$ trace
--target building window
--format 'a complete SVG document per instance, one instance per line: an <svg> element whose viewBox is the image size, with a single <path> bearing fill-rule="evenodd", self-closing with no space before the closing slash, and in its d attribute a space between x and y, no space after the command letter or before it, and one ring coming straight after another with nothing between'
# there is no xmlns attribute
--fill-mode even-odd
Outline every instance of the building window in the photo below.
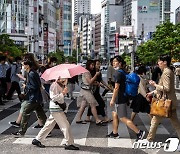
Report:
<svg viewBox="0 0 180 154"><path fill-rule="evenodd" d="M69 14L64 14L64 19L67 20L71 20L71 15Z"/></svg>
<svg viewBox="0 0 180 154"><path fill-rule="evenodd" d="M65 32L64 33L64 37L71 37L71 32L67 32L69 31Z"/></svg>
<svg viewBox="0 0 180 154"><path fill-rule="evenodd" d="M67 5L64 5L64 11L71 11L71 6Z"/></svg>
<svg viewBox="0 0 180 154"><path fill-rule="evenodd" d="M64 46L71 46L71 40L64 40Z"/></svg>

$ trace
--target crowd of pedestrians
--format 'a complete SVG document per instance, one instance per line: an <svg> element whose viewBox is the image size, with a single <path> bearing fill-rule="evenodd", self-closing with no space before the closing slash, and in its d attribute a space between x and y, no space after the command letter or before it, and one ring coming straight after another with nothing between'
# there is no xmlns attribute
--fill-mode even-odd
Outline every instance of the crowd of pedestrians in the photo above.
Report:
<svg viewBox="0 0 180 154"><path fill-rule="evenodd" d="M112 122L112 132L105 137L118 138L121 136L118 134L119 120L128 126L137 136L136 141L143 139L145 134L145 130L140 130L133 122L136 115L140 112L147 113L151 120L150 129L147 138L148 142L154 140L157 128L163 117L161 117L150 115L150 103L153 95L161 95L163 91L167 93L168 98L172 100L172 114L170 120L180 139L180 124L178 120L176 111L177 105L177 99L175 94L174 81L174 72L170 69L171 57L165 54L159 57L158 64L154 69L152 73L152 80L147 79L146 73L147 71L146 67L142 66L137 68L136 73L140 80L137 90L137 95L132 97L125 95L126 85L126 76L129 72L126 68L126 63L120 55L110 59L110 63L107 72L107 83L103 80L100 68L101 64L100 60L87 60L86 66L87 72L69 79L62 79L60 76L57 80L45 81L41 77L45 70L57 65L57 60L55 57L51 57L47 63L47 65L39 65L35 59L34 54L26 54L22 57L16 57L14 63L12 60L8 60L5 56L0 56L0 105L4 105L7 100L11 100L15 91L17 92L19 100L21 103L20 111L16 121L8 122L13 126L21 128L16 132L12 132L13 135L22 136L26 134L29 119L32 112L35 111L38 121L38 125L34 128L42 128L38 134L32 142L32 144L42 148L46 146L40 143L47 137L55 126L57 124L63 133L66 142L65 147L66 150L79 150L79 148L74 145L74 140L68 120L64 111L59 104L64 104L65 95L74 101L73 92L77 83L81 88L77 100L78 114L77 112L76 124L85 124L92 121L92 115L94 118L97 126L104 126L108 123ZM112 111L112 117L108 117L105 111L106 104L103 98L108 91L112 92L112 97L110 102L108 102ZM50 116L47 118L43 108L45 101L49 103ZM127 111L130 100L130 107L132 110L131 118L128 118ZM82 116L87 106L88 110L86 118L83 121ZM100 87L104 88L104 92L100 95ZM175 73L179 78L178 68ZM21 87L20 81L24 81Z"/></svg>

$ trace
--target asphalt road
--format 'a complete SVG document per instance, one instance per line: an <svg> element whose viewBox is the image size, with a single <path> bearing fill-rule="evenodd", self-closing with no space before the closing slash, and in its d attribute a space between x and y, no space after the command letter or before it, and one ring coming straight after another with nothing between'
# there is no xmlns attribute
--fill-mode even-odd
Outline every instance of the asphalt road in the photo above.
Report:
<svg viewBox="0 0 180 154"><path fill-rule="evenodd" d="M62 132L58 129L54 129L52 132L51 137L49 137L43 142L47 148L41 149L32 145L31 144L32 139L37 135L40 130L31 128L37 124L37 119L34 112L32 114L28 126L27 132L25 136L21 138L17 138L10 133L18 130L18 128L13 127L8 124L9 121L15 121L19 112L20 104L18 99L13 99L15 100L6 103L5 106L0 106L0 154L33 154L31 153L40 154L57 154L61 153L66 154L66 153L79 154L104 153L103 154L131 154L138 153L136 154L147 153L155 153L164 154L165 152L163 148L159 149L148 150L136 149L132 149L133 142L135 141L136 135L128 128L124 124L120 123L119 130L120 139L110 139L105 137L112 129L112 123L109 123L105 126L97 126L93 118L91 123L84 124L84 125L75 123L78 109L76 106L76 100L72 101L70 99L66 99L66 101L69 105L67 116L69 121L71 125L72 132L75 140L75 144L80 147L80 151L68 151L64 150L63 145L63 136ZM165 142L166 139L172 137L177 137L177 136L168 119L164 119L158 128L156 137L156 141ZM149 117L145 114L141 113L135 119L134 123L141 129L146 131L146 136L148 132L150 125L150 121ZM111 96L109 93L108 97L104 98L106 102L106 112L109 117L111 117L111 111L109 105L108 106ZM180 104L180 89L177 89L176 93ZM47 115L49 115L48 108L48 104L45 104L44 108ZM180 106L179 104L177 112L180 120ZM79 90L79 86L76 85L75 96ZM128 107L128 115L130 116L131 111ZM84 120L86 117L86 113L84 113L83 118ZM180 153L176 151L175 153Z"/></svg>

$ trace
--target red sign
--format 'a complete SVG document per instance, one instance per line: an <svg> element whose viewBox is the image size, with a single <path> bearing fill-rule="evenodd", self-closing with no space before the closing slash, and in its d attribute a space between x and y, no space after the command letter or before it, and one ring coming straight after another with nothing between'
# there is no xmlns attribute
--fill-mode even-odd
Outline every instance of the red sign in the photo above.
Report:
<svg viewBox="0 0 180 154"><path fill-rule="evenodd" d="M117 32L115 35L115 48L119 48L119 34Z"/></svg>

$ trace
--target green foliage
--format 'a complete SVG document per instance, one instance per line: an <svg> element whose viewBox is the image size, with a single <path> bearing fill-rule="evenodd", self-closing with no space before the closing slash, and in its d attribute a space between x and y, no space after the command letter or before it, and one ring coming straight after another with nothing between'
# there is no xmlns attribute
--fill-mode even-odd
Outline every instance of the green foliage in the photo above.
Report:
<svg viewBox="0 0 180 154"><path fill-rule="evenodd" d="M153 39L146 42L138 47L137 54L139 58L142 63L146 63L149 62L153 64L156 62L159 56L159 55L166 54L170 54L173 58L174 59L180 60L180 24L176 25L173 25L173 24L169 22L166 22L163 24L158 25L156 30L154 34L153 35Z"/></svg>
<svg viewBox="0 0 180 154"><path fill-rule="evenodd" d="M72 54L72 59L71 57L70 62L77 62L77 50L75 49L73 49ZM80 59L81 49L79 47L78 52L78 62Z"/></svg>
<svg viewBox="0 0 180 154"><path fill-rule="evenodd" d="M48 57L56 57L58 61L59 64L62 63L66 62L65 61L64 51L63 53L63 51L57 50L58 51L49 53Z"/></svg>
<svg viewBox="0 0 180 154"><path fill-rule="evenodd" d="M76 64L76 57L70 56L68 56L67 59L69 63L74 63L75 62Z"/></svg>
<svg viewBox="0 0 180 154"><path fill-rule="evenodd" d="M128 54L123 54L122 56L126 63L126 65L130 65L131 63L131 56Z"/></svg>
<svg viewBox="0 0 180 154"><path fill-rule="evenodd" d="M6 34L2 34L1 36L0 34L0 52L1 52L5 55L9 57L12 57L21 56L23 52L22 53L22 49L19 48L15 45L13 40L8 37L10 36Z"/></svg>

